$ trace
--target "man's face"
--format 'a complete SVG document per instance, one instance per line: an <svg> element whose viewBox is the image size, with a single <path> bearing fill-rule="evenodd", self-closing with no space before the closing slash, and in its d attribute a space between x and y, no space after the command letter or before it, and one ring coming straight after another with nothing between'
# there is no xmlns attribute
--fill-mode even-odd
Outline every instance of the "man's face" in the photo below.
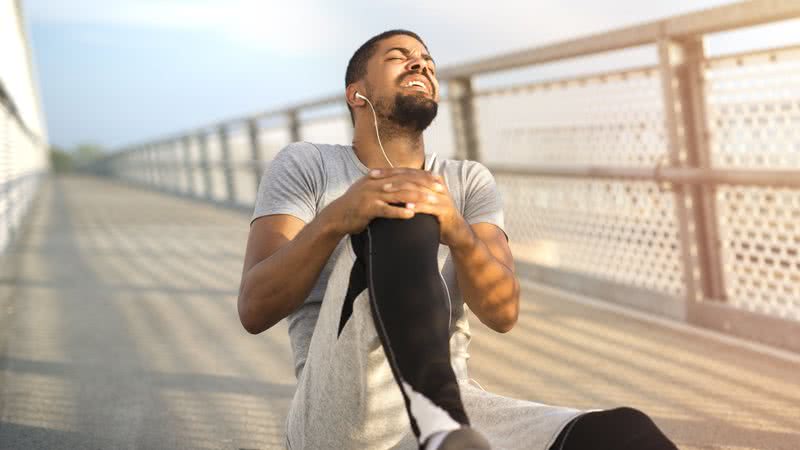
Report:
<svg viewBox="0 0 800 450"><path fill-rule="evenodd" d="M436 76L434 62L423 45L413 37L405 35L396 35L378 42L375 52L369 61L365 80L367 95L373 103L378 114L405 128L415 131L422 131L427 128L437 114L439 98L439 85Z"/></svg>

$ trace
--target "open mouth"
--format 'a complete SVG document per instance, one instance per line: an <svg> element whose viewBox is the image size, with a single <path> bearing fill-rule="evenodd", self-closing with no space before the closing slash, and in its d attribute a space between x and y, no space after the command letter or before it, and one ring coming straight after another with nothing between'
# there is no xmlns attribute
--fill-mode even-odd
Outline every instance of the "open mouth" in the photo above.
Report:
<svg viewBox="0 0 800 450"><path fill-rule="evenodd" d="M422 81L418 80L411 80L411 81L404 83L402 87L413 90L430 94L428 87Z"/></svg>

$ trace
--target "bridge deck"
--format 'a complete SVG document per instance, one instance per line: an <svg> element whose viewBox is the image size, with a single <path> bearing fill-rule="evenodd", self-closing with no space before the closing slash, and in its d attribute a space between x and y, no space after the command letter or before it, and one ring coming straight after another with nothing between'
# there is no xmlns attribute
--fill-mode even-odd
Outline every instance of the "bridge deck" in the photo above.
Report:
<svg viewBox="0 0 800 450"><path fill-rule="evenodd" d="M235 303L248 227L248 215L84 176L51 180L33 210L28 231L3 267L0 297L0 440L2 447L23 448L137 447L150 448L280 448L283 418L293 390L290 352L284 324L258 336L249 335L239 325ZM593 408L629 405L646 411L684 449L793 449L800 440L800 358L781 358L722 340L574 301L568 294L526 283L519 325L507 335L494 334L474 321L472 374L485 388L502 394L548 403Z"/></svg>

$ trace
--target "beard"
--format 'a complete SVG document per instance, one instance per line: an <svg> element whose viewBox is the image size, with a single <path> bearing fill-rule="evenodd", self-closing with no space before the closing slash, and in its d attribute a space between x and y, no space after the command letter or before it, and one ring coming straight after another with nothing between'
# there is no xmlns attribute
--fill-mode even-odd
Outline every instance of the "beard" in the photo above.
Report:
<svg viewBox="0 0 800 450"><path fill-rule="evenodd" d="M404 128L419 132L424 131L430 124L437 115L438 108L438 104L433 100L420 95L413 94L407 95L399 93L395 96L393 112L388 115L388 119L400 126Z"/></svg>

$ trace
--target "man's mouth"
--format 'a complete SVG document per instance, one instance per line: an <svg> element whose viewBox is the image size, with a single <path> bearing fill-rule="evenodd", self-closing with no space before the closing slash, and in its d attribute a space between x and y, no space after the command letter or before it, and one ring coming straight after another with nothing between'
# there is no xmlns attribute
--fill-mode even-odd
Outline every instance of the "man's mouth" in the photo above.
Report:
<svg viewBox="0 0 800 450"><path fill-rule="evenodd" d="M413 79L402 84L402 87L409 89L426 93L431 95L431 93L427 85L422 81L418 79Z"/></svg>

